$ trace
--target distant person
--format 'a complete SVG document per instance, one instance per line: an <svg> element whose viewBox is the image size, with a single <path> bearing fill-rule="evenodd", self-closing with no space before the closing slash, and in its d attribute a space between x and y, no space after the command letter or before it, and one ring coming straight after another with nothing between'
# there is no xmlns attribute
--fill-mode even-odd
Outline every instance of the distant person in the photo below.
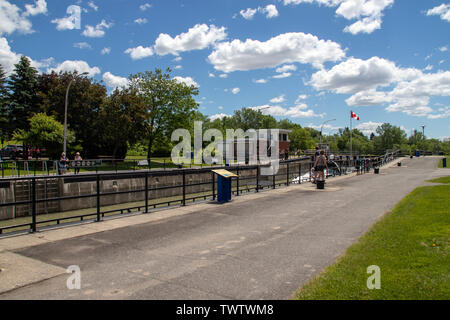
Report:
<svg viewBox="0 0 450 320"><path fill-rule="evenodd" d="M77 174L80 172L81 162L83 160L82 157L81 157L79 152L76 152L74 159L75 160L75 164L74 173Z"/></svg>
<svg viewBox="0 0 450 320"><path fill-rule="evenodd" d="M323 181L324 179L325 181L324 174L324 170L327 169L328 171L327 162L324 150L320 150L319 156L316 159L314 165L315 170L316 174L316 180L319 179ZM318 175L318 179L317 177Z"/></svg>
<svg viewBox="0 0 450 320"><path fill-rule="evenodd" d="M61 155L60 160L58 162L58 171L59 175L64 175L67 169L68 160L65 153L63 152Z"/></svg>
<svg viewBox="0 0 450 320"><path fill-rule="evenodd" d="M316 182L317 174L318 174L316 166L314 163L312 170L312 175L311 173L312 181L310 182L314 183ZM318 146L315 147L315 152L313 160L315 164L317 162L316 161L320 154L320 151Z"/></svg>

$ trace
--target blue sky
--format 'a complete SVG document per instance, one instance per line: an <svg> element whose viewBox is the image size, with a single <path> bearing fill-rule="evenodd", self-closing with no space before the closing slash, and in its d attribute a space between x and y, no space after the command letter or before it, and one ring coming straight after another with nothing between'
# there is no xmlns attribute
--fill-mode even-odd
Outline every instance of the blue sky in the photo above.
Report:
<svg viewBox="0 0 450 320"><path fill-rule="evenodd" d="M259 0L92 0L30 0L22 1L0 0L0 63L9 72L20 55L27 55L41 72L68 70L88 71L93 78L106 84L110 90L119 85L126 85L129 74L147 70L171 68L177 80L198 85L200 93L197 98L201 112L214 118L232 114L234 110L244 107L262 108L263 113L274 115L278 119L287 118L304 126L319 128L324 121L335 119L323 127L327 134L349 125L351 109L361 118L353 124L368 134L384 121L400 126L409 134L424 124L427 137L442 138L450 136L450 73L449 69L450 31L450 3L443 0Z"/></svg>

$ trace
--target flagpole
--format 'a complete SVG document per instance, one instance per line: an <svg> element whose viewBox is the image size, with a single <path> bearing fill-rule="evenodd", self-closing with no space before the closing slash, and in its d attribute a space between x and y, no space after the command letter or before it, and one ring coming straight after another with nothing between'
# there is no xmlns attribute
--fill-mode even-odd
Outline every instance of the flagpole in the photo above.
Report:
<svg viewBox="0 0 450 320"><path fill-rule="evenodd" d="M351 110L350 125L350 153L351 157L353 156L352 151L352 117L353 119L352 115L352 111ZM352 157L351 159L353 159Z"/></svg>

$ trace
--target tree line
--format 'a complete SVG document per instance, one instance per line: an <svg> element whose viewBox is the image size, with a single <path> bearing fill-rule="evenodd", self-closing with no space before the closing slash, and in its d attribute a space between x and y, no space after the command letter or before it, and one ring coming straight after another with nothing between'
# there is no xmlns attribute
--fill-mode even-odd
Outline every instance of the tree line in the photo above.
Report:
<svg viewBox="0 0 450 320"><path fill-rule="evenodd" d="M198 104L194 97L198 95L198 88L176 81L171 75L171 69L140 72L129 76L128 86L116 89L109 94L103 83L73 72L53 72L40 74L31 64L27 57L23 55L8 78L0 64L0 136L2 144L11 139L22 142L24 146L38 146L45 149L49 158L58 158L62 151L64 129L65 101L67 88L72 81L68 97L69 105L67 115L67 148L69 156L80 150L85 158L97 158L101 156L110 156L116 159L124 159L130 148L144 152L146 157L169 155L175 142L170 141L172 131L178 128L187 128L193 133L193 121L202 121L204 129L215 128L225 133L226 129L249 129L278 128L290 130L291 150L300 150L313 149L320 139L320 132L312 128L304 127L287 119L277 120L272 116L264 114L260 111L247 108L236 110L233 115L212 120L198 110ZM417 132L408 138L406 134L401 128L385 123L368 137L357 129L352 129L353 143L353 150L366 154L381 153L388 149L400 149L405 152L411 152L415 149L450 152L449 142L442 142L436 139L423 139L422 134ZM346 128L332 135L322 136L322 142L329 144L332 150L350 150L350 130Z"/></svg>

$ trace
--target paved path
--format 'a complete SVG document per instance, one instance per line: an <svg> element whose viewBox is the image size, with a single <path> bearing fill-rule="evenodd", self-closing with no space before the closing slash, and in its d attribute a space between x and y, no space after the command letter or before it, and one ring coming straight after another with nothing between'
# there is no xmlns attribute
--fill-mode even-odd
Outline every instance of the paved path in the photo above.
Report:
<svg viewBox="0 0 450 320"><path fill-rule="evenodd" d="M89 225L42 232L40 236L33 236L35 246L26 247L25 236L0 240L0 265L9 264L8 268L0 273L0 284L3 277L26 279L19 283L36 282L35 277L23 273L28 269L15 272L14 263L36 265L34 273L49 271L42 275L42 281L0 294L0 299L252 299L289 299L298 288L334 261L377 220L417 186L424 185L424 180L450 174L446 169L436 169L438 158L402 159L402 167L392 166L380 169L380 175L369 174L328 180L325 191L317 190L310 184L298 185L234 198L233 202L223 205L209 203L172 210L172 217L144 223L120 227L120 223L113 228L106 227L102 232ZM79 265L82 272L81 290L68 290L65 285L68 275L63 272L70 265ZM71 230L80 230L81 236L55 241L71 234ZM116 221L131 221L135 217L116 219ZM52 241L48 240L53 232L59 233ZM107 226L107 221L94 226Z"/></svg>

